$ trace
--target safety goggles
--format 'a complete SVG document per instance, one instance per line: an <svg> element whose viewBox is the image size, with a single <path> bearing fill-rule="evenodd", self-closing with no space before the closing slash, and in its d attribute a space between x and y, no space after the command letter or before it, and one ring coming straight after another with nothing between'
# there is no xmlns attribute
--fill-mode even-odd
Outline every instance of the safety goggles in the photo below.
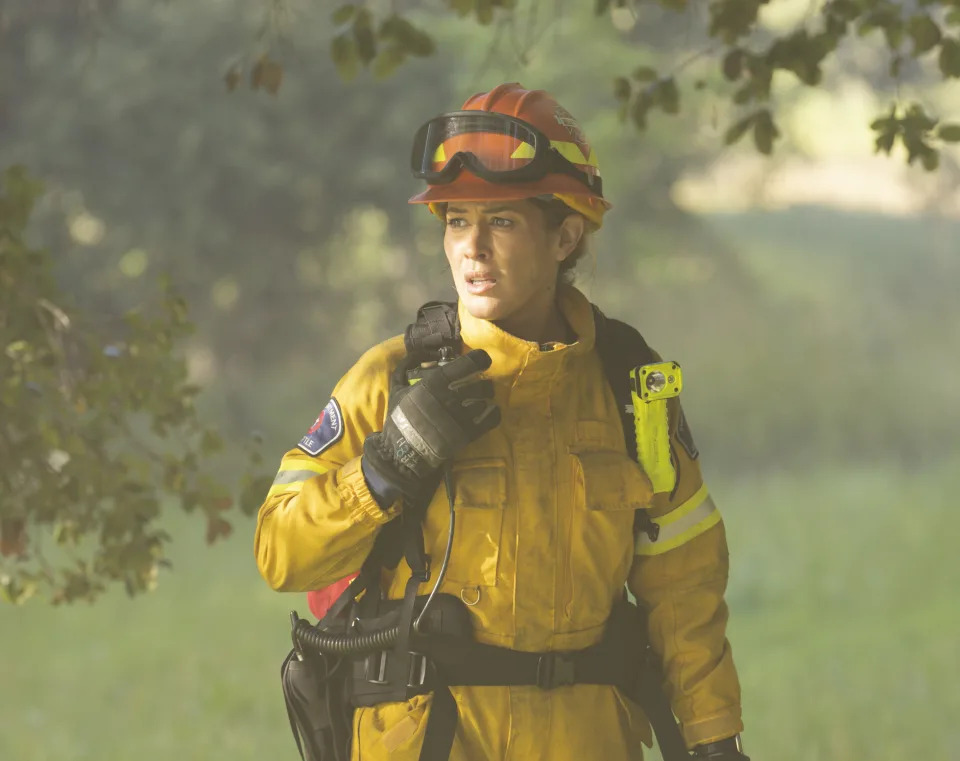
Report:
<svg viewBox="0 0 960 761"><path fill-rule="evenodd" d="M419 128L414 138L411 166L414 176L432 185L451 183L464 168L484 180L496 183L515 183L536 181L551 173L569 174L588 187L593 193L602 198L602 183L599 176L582 171L556 149L546 135L534 126L517 118L495 112L471 110L452 112L434 117Z"/></svg>

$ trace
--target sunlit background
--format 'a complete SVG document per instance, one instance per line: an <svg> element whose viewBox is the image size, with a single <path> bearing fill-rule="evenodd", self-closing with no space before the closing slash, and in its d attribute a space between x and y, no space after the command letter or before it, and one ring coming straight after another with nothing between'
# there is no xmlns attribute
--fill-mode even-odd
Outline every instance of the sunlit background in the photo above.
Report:
<svg viewBox="0 0 960 761"><path fill-rule="evenodd" d="M261 431L268 462L277 462L318 415L334 384L365 348L403 329L426 299L453 298L436 219L405 201L419 189L407 170L409 142L419 123L504 80L550 90L580 120L599 156L606 194L616 204L580 270L579 286L610 315L632 322L659 351L685 367L685 402L709 484L725 517L731 549L730 636L743 685L747 752L757 761L956 759L960 745L959 563L960 423L960 175L957 152L946 151L936 174L874 154L870 122L898 93L868 40L844 49L817 90L777 79L774 93L784 137L774 158L758 157L749 144L723 148L723 132L735 116L710 59L689 64L703 67L704 89L685 91L681 116L655 115L645 135L618 119L610 79L643 63L679 66L700 46L689 19L661 14L593 19L588 2L542 3L541 15L487 28L445 17L424 22L439 41L437 56L407 61L392 78L342 81L330 61L328 3L126 1L98 21L41 11L0 48L0 167L22 162L47 185L31 232L55 254L58 279L76 302L104 319L156 297L158 275L170 273L199 328L184 348L193 378L204 386L204 413L234 443ZM238 518L232 538L208 549L196 521L171 517L173 566L154 593L131 601L117 591L92 606L47 607L40 601L0 609L0 757L1 761L257 760L296 758L279 687L279 664L289 645L287 611L307 611L303 596L274 594L259 578L252 555L253 521ZM276 97L245 86L228 93L222 77L235 64L246 66L267 47L285 69ZM899 86L935 111L960 114L960 88L907 72ZM809 11L810 3L777 2L764 18L772 28L787 28Z"/></svg>

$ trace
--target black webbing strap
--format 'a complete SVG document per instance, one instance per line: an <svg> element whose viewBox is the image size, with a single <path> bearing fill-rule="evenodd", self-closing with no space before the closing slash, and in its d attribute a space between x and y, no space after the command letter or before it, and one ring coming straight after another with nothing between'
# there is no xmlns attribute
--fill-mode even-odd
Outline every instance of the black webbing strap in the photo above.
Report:
<svg viewBox="0 0 960 761"><path fill-rule="evenodd" d="M596 329L596 346L607 380L610 385L617 403L626 442L628 455L633 459L637 460L637 450L633 427L633 413L626 409L631 402L630 373L637 366L655 362L655 355L639 332L627 324L620 321L606 317L597 306L592 304Z"/></svg>
<svg viewBox="0 0 960 761"><path fill-rule="evenodd" d="M332 604L318 625L322 630L334 627L337 621L364 590L376 590L379 596L380 568L388 564L388 558L394 554L394 547L402 543L397 539L400 528L400 521L394 520L382 527L358 574Z"/></svg>
<svg viewBox="0 0 960 761"><path fill-rule="evenodd" d="M626 323L605 316L596 305L592 305L596 329L596 348L608 382L615 397L622 426L628 456L636 462L638 458L636 439L634 432L634 416L631 405L632 398L631 393L630 376L634 367L655 362L656 356L638 331ZM645 510L635 510L634 523L634 535L644 532L655 542L660 527L650 519Z"/></svg>
<svg viewBox="0 0 960 761"><path fill-rule="evenodd" d="M429 559L425 553L422 526L422 520L426 510L426 503L419 505L406 505L402 515L403 549L405 559L411 570L411 576L406 585L403 601L400 611L399 634L393 650L393 657L388 661L386 676L391 689L385 700L400 701L409 699L415 663L422 662L422 656L414 653L411 644L411 636L413 632L413 620L418 589L420 584L428 580L430 576Z"/></svg>

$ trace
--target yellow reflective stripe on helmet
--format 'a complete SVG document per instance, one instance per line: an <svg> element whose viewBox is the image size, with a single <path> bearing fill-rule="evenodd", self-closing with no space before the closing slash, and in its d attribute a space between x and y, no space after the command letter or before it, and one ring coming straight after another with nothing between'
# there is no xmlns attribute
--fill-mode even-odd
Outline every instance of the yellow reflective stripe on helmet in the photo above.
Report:
<svg viewBox="0 0 960 761"><path fill-rule="evenodd" d="M597 157L595 151L591 148L589 157L585 158L579 144L573 142L563 141L551 141L551 146L556 149L559 154L572 163L576 164L587 165L599 169ZM599 170L596 175L599 176Z"/></svg>
<svg viewBox="0 0 960 761"><path fill-rule="evenodd" d="M589 157L585 159L581 150L577 143L566 141L550 141L551 145L559 154L572 163L590 166L598 169L598 162L595 151L591 149ZM514 159L533 159L535 155L534 147L526 142L522 142L509 158Z"/></svg>
<svg viewBox="0 0 960 761"><path fill-rule="evenodd" d="M721 521L721 515L704 484L692 497L675 509L665 515L653 520L660 528L657 541L651 541L648 535L642 532L637 538L635 554L645 556L658 555L678 547L705 532Z"/></svg>
<svg viewBox="0 0 960 761"><path fill-rule="evenodd" d="M327 467L318 463L304 462L298 462L296 468L280 468L267 495L268 499L278 493L299 492L306 480L329 471Z"/></svg>
<svg viewBox="0 0 960 761"><path fill-rule="evenodd" d="M511 159L533 159L535 156L535 151L533 146L526 142L521 142L517 149L510 156Z"/></svg>
<svg viewBox="0 0 960 761"><path fill-rule="evenodd" d="M434 155L433 160L434 163L445 163L446 161L445 151L442 142L437 148Z"/></svg>

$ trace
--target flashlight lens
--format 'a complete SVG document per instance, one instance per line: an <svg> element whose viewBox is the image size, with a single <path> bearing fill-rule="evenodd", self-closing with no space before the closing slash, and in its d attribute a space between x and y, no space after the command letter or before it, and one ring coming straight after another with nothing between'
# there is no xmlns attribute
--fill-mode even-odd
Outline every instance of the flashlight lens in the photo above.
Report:
<svg viewBox="0 0 960 761"><path fill-rule="evenodd" d="M656 371L649 374L646 379L646 386L649 392L654 393L659 393L666 387L666 380L665 376L662 372Z"/></svg>

